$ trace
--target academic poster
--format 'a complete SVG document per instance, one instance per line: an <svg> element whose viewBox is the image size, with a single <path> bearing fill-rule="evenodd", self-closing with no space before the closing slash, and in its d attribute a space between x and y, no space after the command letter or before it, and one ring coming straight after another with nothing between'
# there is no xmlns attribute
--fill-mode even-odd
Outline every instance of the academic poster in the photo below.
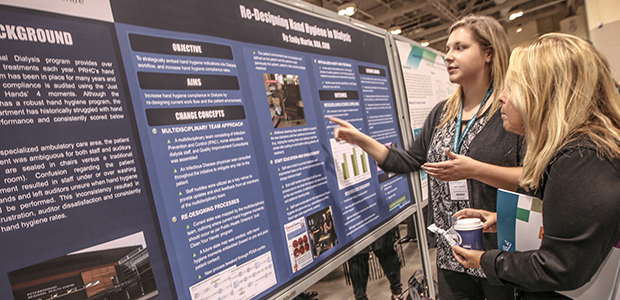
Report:
<svg viewBox="0 0 620 300"><path fill-rule="evenodd" d="M443 55L435 51L411 42L395 39L399 58L409 110L410 125L416 139L419 134L425 121L434 106L446 98L455 90L456 86L449 81L449 76ZM424 170L420 170L420 174L423 197L424 201L428 200L428 176Z"/></svg>
<svg viewBox="0 0 620 300"><path fill-rule="evenodd" d="M335 125L325 118L332 115L346 120L387 146L402 144L384 36L268 1L54 1L5 1L0 1L0 134L4 140L0 148L0 257L0 299L167 299L261 299L270 297L347 248L413 202L407 175L386 176L360 147L332 139Z"/></svg>

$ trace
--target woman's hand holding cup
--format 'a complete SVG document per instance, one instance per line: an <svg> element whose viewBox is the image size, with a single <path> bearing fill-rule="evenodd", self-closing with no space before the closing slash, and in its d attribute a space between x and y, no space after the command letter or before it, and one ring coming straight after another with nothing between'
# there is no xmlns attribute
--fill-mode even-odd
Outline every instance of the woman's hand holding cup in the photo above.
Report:
<svg viewBox="0 0 620 300"><path fill-rule="evenodd" d="M479 209L464 209L452 215L458 219L469 218L479 218L483 223L483 232L497 232L497 213Z"/></svg>

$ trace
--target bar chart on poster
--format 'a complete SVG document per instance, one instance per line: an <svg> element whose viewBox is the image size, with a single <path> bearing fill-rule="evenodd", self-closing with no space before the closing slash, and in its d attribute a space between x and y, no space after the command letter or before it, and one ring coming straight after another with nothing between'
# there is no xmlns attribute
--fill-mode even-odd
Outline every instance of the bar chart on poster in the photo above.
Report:
<svg viewBox="0 0 620 300"><path fill-rule="evenodd" d="M367 154L358 146L343 142L338 142L331 138L330 144L334 160L338 182L339 189L343 189L369 179L371 176L369 163Z"/></svg>
<svg viewBox="0 0 620 300"><path fill-rule="evenodd" d="M4 139L0 151L0 256L4 257L0 270L0 299L184 299L268 299L277 297L338 257L353 256L349 249L415 203L408 176L384 173L360 147L333 139L334 124L327 119L328 115L346 120L384 145L403 144L385 37L379 33L277 2L253 0L175 2L104 0L58 2L1 0L0 7L0 135Z"/></svg>

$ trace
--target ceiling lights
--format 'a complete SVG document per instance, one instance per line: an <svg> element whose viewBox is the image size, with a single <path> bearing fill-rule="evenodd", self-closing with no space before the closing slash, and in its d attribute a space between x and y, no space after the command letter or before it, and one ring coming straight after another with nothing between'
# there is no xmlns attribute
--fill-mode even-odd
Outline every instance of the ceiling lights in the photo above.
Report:
<svg viewBox="0 0 620 300"><path fill-rule="evenodd" d="M397 35L401 33L402 33L402 28L399 26L394 26L392 27L391 27L387 30L392 34Z"/></svg>
<svg viewBox="0 0 620 300"><path fill-rule="evenodd" d="M356 7L355 3L349 2L350 3L345 3L339 6L338 9L338 14L342 16L352 16L356 11Z"/></svg>
<svg viewBox="0 0 620 300"><path fill-rule="evenodd" d="M424 47L428 47L430 44L430 42L429 41L425 39L426 40L421 40L420 43L420 45Z"/></svg>
<svg viewBox="0 0 620 300"><path fill-rule="evenodd" d="M524 13L523 10L517 10L519 11L512 12L509 17L509 21L510 19L511 21L522 16L523 16Z"/></svg>
<svg viewBox="0 0 620 300"><path fill-rule="evenodd" d="M523 28L521 24L519 24L518 26L517 24L516 33L519 33L523 31Z"/></svg>

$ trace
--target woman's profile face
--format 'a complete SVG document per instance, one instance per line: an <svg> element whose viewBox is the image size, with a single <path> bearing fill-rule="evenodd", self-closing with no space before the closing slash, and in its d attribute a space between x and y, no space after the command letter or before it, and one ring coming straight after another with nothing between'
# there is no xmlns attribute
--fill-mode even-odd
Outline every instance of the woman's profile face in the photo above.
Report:
<svg viewBox="0 0 620 300"><path fill-rule="evenodd" d="M500 95L498 99L502 105L501 112L501 116L503 120L503 126L506 131L512 132L523 136L525 132L523 118L521 114L514 105L512 96L508 88L505 88Z"/></svg>
<svg viewBox="0 0 620 300"><path fill-rule="evenodd" d="M482 45L474 39L469 29L462 27L455 29L450 35L446 47L446 54L445 58L449 75L450 82L463 85L472 82L476 82L482 79L481 76L485 76L488 72L485 67L490 61L491 57L487 50L483 49Z"/></svg>

